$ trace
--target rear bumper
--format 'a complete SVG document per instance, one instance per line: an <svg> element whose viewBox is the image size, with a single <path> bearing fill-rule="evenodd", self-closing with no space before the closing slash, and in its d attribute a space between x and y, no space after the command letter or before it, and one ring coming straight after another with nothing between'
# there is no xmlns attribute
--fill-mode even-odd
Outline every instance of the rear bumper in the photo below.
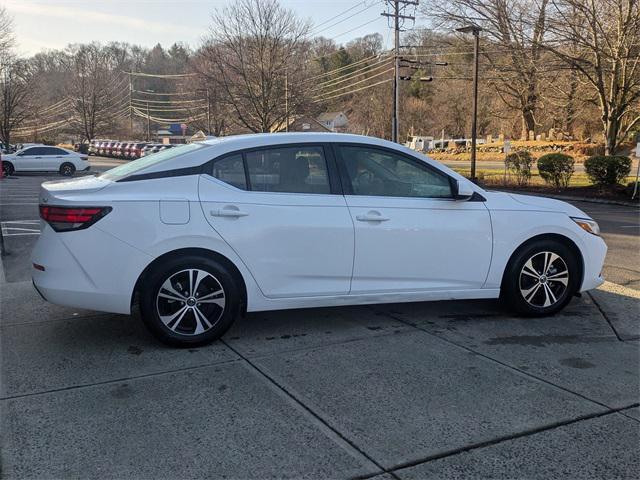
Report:
<svg viewBox="0 0 640 480"><path fill-rule="evenodd" d="M129 314L133 291L139 275L152 258L102 231L94 226L84 230L73 232L55 233L50 226L45 225L32 254L32 262L44 267L44 271L32 269L32 278L34 287L46 301L59 305L114 313Z"/></svg>

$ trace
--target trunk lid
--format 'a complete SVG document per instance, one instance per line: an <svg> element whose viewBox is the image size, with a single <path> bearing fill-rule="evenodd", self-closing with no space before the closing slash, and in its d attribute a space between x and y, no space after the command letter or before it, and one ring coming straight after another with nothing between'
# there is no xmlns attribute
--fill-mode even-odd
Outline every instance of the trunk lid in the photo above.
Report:
<svg viewBox="0 0 640 480"><path fill-rule="evenodd" d="M103 189L112 183L112 181L101 177L93 176L83 176L70 179L57 180L49 181L42 183L40 191L39 203L44 204L53 204L59 200L74 201L78 197L87 194L93 193Z"/></svg>

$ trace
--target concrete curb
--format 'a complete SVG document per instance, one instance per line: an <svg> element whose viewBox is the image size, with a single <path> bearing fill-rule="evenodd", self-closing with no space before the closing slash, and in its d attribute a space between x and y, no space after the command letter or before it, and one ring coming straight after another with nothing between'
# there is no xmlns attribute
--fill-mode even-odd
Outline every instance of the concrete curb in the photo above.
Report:
<svg viewBox="0 0 640 480"><path fill-rule="evenodd" d="M622 206L640 208L640 203L629 202L613 200L599 199L595 198L571 196L565 195L545 194L534 192L502 189L503 192L527 195L550 198L566 201L576 201L592 203Z"/></svg>

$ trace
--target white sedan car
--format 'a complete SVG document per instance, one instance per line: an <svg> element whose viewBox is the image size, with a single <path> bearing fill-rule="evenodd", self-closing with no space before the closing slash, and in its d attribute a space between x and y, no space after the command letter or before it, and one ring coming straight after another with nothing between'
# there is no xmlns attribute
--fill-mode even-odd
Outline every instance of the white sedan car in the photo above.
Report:
<svg viewBox="0 0 640 480"><path fill-rule="evenodd" d="M23 148L15 153L2 156L2 168L5 175L11 175L15 172L57 172L65 176L72 176L77 171L88 171L90 168L87 155L77 153L71 150L53 146L41 145L31 145Z"/></svg>
<svg viewBox="0 0 640 480"><path fill-rule="evenodd" d="M176 147L110 170L97 176L43 183L40 196L41 235L33 253L33 282L38 292L50 303L127 314L137 297L144 322L159 339L172 345L189 346L209 342L221 336L241 312L311 307L453 299L503 298L518 313L530 316L551 315L563 308L574 295L602 284L601 270L607 249L595 221L572 205L551 199L485 191L448 168L408 148L376 138L328 133L289 133L228 137Z"/></svg>

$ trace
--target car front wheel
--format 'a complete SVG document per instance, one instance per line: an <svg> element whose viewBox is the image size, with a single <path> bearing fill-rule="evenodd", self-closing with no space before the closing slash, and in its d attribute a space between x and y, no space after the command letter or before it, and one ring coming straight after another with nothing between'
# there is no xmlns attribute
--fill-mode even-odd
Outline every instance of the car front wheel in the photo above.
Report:
<svg viewBox="0 0 640 480"><path fill-rule="evenodd" d="M13 174L14 173L14 169L12 164L8 162L3 161L2 164L2 169L4 176L9 176Z"/></svg>
<svg viewBox="0 0 640 480"><path fill-rule="evenodd" d="M71 176L75 173L75 169L76 170L74 165L70 163L65 163L63 164L62 164L59 170L59 173L64 176Z"/></svg>
<svg viewBox="0 0 640 480"><path fill-rule="evenodd" d="M240 312L241 298L235 279L225 266L208 257L191 255L171 259L156 266L145 276L140 294L140 308L143 321L152 333L161 341L172 346L189 347L207 344L221 337L231 325Z"/></svg>
<svg viewBox="0 0 640 480"><path fill-rule="evenodd" d="M543 316L555 314L567 305L579 287L579 262L575 253L565 244L552 240L542 240L531 243L518 251L511 260L504 278L502 289L502 296L517 313L527 316Z"/></svg>

